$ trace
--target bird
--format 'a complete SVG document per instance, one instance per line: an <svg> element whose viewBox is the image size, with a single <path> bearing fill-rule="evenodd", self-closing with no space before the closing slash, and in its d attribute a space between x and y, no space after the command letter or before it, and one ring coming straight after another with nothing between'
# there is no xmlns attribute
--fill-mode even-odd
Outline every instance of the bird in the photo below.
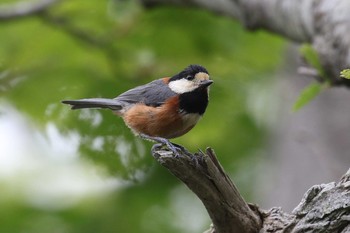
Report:
<svg viewBox="0 0 350 233"><path fill-rule="evenodd" d="M70 105L72 110L89 108L106 109L112 110L114 114L121 117L134 134L144 139L159 143L152 148L152 152L155 146L167 146L177 157L179 148L183 150L183 147L169 141L171 139L179 137L190 131L198 122L205 112L209 102L209 86L213 83L206 68L200 65L190 65L173 76L157 79L148 83L131 89L112 99L104 98L89 98L73 100L63 100L62 103Z"/></svg>

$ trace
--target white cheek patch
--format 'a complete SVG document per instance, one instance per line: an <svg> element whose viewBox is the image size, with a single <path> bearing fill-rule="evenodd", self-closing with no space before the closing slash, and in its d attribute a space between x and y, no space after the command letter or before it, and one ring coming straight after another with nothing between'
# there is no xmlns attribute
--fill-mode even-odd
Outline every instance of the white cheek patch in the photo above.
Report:
<svg viewBox="0 0 350 233"><path fill-rule="evenodd" d="M169 84L169 88L173 91L178 94L182 94L188 92L190 92L194 90L198 87L195 82L187 80L188 79L178 79L180 80L171 81Z"/></svg>

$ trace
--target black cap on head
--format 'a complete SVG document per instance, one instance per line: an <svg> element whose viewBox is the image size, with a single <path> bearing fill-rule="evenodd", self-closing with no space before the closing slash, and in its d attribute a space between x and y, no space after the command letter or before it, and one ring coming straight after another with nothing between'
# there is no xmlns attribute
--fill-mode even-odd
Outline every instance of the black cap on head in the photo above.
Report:
<svg viewBox="0 0 350 233"><path fill-rule="evenodd" d="M182 71L184 72L192 74L196 74L200 72L206 73L209 74L207 70L203 66L194 64L195 65L190 65Z"/></svg>
<svg viewBox="0 0 350 233"><path fill-rule="evenodd" d="M170 80L177 80L186 77L190 75L190 76L194 76L198 73L202 72L203 73L209 74L207 70L203 66L194 64L192 65L190 65L184 69L184 70L177 74L173 76Z"/></svg>

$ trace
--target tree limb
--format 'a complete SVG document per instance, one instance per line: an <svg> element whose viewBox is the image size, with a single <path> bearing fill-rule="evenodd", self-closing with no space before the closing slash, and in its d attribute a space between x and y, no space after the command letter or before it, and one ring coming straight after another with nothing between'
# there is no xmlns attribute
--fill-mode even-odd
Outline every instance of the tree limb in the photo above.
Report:
<svg viewBox="0 0 350 233"><path fill-rule="evenodd" d="M220 0L216 1L208 0L140 0L146 7L154 7L160 5L169 5L188 6L202 8L215 13L231 17L237 20L249 30L264 29L282 36L290 40L300 43L310 43L318 53L324 71L334 85L341 85L350 86L350 81L339 77L340 71L350 66L350 2L347 0L245 0Z"/></svg>
<svg viewBox="0 0 350 233"><path fill-rule="evenodd" d="M224 233L236 232L239 233L256 233L261 227L261 220L259 214L247 204L239 193L236 187L224 171L217 159L213 150L209 148L206 153L200 152L191 156L187 156L185 151L184 156L175 159L170 151L160 150L155 150L153 155L159 162L184 183L200 198L207 210L213 222L215 228L215 232Z"/></svg>
<svg viewBox="0 0 350 233"><path fill-rule="evenodd" d="M312 187L307 191L299 205L295 208L291 214L285 213L279 208L275 207L267 211L260 209L258 206L246 203L235 186L219 163L213 150L208 148L205 153L201 152L195 154L191 154L184 149L179 152L181 156L175 158L172 153L165 149L155 148L152 152L157 161L183 182L193 191L204 204L214 225L205 233L302 233L306 232L311 233L333 232L344 233L349 232L350 228L350 169L338 183L333 182L328 184L316 185Z"/></svg>
<svg viewBox="0 0 350 233"><path fill-rule="evenodd" d="M50 7L54 4L58 3L61 0L41 0L39 1L32 1L30 2L26 1L22 1L17 3L4 5L4 4L0 5L0 20L11 20L33 15L48 9Z"/></svg>

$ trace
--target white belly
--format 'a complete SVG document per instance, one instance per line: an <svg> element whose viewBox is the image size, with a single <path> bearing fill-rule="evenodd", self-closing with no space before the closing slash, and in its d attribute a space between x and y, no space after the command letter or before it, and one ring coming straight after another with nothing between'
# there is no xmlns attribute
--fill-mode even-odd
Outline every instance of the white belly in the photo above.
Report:
<svg viewBox="0 0 350 233"><path fill-rule="evenodd" d="M183 129L186 129L194 127L197 123L201 117L202 116L196 113L186 113L181 116L181 118L183 122Z"/></svg>

